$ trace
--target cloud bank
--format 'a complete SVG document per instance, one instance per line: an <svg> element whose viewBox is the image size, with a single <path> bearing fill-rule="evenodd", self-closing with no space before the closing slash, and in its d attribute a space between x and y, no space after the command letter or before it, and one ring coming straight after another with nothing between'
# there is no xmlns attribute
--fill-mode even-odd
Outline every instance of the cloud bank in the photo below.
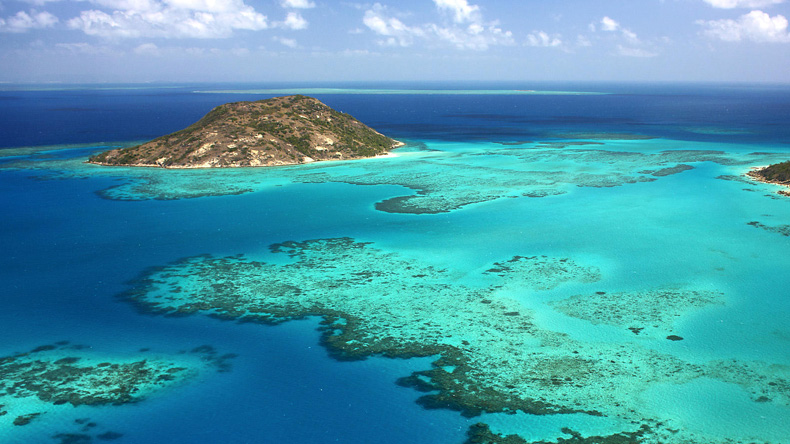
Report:
<svg viewBox="0 0 790 444"><path fill-rule="evenodd" d="M386 7L378 3L366 10L363 19L363 24L377 35L384 37L379 43L388 46L399 46L404 47L413 45L417 39L429 44L449 44L458 49L485 50L491 46L500 45L513 45L514 41L512 32L501 29L496 21L484 22L479 6L470 4L465 0L434 0L434 4L439 12L448 16L450 23L431 23L414 26L407 25L398 18L391 15Z"/></svg>
<svg viewBox="0 0 790 444"><path fill-rule="evenodd" d="M743 8L760 8L782 3L786 0L703 0L707 3L716 8L726 9Z"/></svg>
<svg viewBox="0 0 790 444"><path fill-rule="evenodd" d="M31 10L30 12L20 11L16 14L6 19L0 18L0 32L22 33L32 29L42 29L52 27L59 21L58 18L48 12L39 12L35 10Z"/></svg>
<svg viewBox="0 0 790 444"><path fill-rule="evenodd" d="M82 11L79 16L67 21L68 28L79 30L89 35L111 38L131 38L146 37L169 38L220 38L229 37L237 30L260 30L269 28L268 18L240 0L91 0L92 4L112 9L109 13L98 9Z"/></svg>
<svg viewBox="0 0 790 444"><path fill-rule="evenodd" d="M449 12L452 16L455 23L460 24L477 22L481 20L479 6L475 5L469 5L467 0L433 0L439 10Z"/></svg>
<svg viewBox="0 0 790 444"><path fill-rule="evenodd" d="M730 42L751 41L755 42L790 43L790 33L788 33L788 19L781 15L771 16L763 11L755 10L743 15L736 20L728 19L705 21L701 20L696 22L705 28L703 33L712 38Z"/></svg>
<svg viewBox="0 0 790 444"><path fill-rule="evenodd" d="M313 8L316 6L315 3L309 0L285 0L281 1L282 8L306 9Z"/></svg>

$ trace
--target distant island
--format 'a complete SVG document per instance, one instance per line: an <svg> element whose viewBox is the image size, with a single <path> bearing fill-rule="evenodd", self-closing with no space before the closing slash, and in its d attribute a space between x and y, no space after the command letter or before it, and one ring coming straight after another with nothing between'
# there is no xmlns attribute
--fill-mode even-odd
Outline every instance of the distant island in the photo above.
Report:
<svg viewBox="0 0 790 444"><path fill-rule="evenodd" d="M336 111L314 98L302 95L293 95L252 102L235 102L217 106L196 123L182 130L137 146L110 150L91 157L87 162L102 165L137 166L173 168L204 168L290 165L325 160L357 159L377 156L403 144L379 133L347 114Z"/></svg>
<svg viewBox="0 0 790 444"><path fill-rule="evenodd" d="M762 182L782 185L790 187L790 161L770 165L766 167L754 169L747 173L748 176ZM778 193L786 196L790 196L790 190L782 190Z"/></svg>

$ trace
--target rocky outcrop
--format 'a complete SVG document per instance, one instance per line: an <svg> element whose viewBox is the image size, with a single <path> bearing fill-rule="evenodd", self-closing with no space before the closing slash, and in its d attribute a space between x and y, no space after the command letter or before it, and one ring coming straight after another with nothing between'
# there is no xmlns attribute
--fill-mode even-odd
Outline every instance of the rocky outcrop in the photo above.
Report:
<svg viewBox="0 0 790 444"><path fill-rule="evenodd" d="M768 167L754 169L747 173L748 176L762 182L783 185L790 188L790 161L787 161L767 166ZM790 190L787 189L779 191L779 194L790 196Z"/></svg>

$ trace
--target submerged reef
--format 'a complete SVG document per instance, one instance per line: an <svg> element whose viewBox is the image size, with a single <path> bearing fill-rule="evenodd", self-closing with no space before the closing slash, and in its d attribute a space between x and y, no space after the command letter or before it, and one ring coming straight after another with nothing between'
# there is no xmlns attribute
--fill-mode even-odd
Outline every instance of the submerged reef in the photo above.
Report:
<svg viewBox="0 0 790 444"><path fill-rule="evenodd" d="M609 293L601 291L588 295L578 295L550 304L557 310L569 316L589 321L594 324L605 324L625 328L636 334L641 334L643 330L658 330L660 335L673 332L674 322L686 313L716 304L723 304L723 294L716 292L685 289L673 289L669 288L640 292L625 292Z"/></svg>
<svg viewBox="0 0 790 444"><path fill-rule="evenodd" d="M423 214L443 213L459 209L472 204L492 201L509 197L545 197L566 194L572 186L603 187L615 187L629 183L650 182L657 179L640 175L630 175L614 171L603 173L560 171L547 171L498 168L468 164L468 159L450 159L418 162L380 164L375 166L359 165L363 168L347 175L337 171L315 171L297 175L294 180L304 183L340 182L358 185L398 185L415 190L414 194L395 197L376 203L376 209L390 213Z"/></svg>
<svg viewBox="0 0 790 444"><path fill-rule="evenodd" d="M13 425L18 426L23 426L28 424L35 419L39 417L43 413L39 412L30 413L21 415L16 417L13 421Z"/></svg>
<svg viewBox="0 0 790 444"><path fill-rule="evenodd" d="M523 438L517 435L507 435L497 434L491 431L488 425L483 423L477 423L470 427L467 433L467 439L464 444L640 444L640 437L649 432L649 428L643 427L635 432L614 434L606 436L595 436L583 437L580 433L568 428L563 428L562 433L570 436L569 438L561 437L554 441L534 441L530 442Z"/></svg>
<svg viewBox="0 0 790 444"><path fill-rule="evenodd" d="M46 152L0 163L0 168L11 169L40 170L43 178L107 177L117 179L120 183L98 192L101 197L116 200L166 200L240 194L296 183L320 183L335 182L359 185L400 185L413 191L376 203L377 210L392 213L421 214L445 213L471 205L505 198L524 197L535 198L557 196L571 192L577 187L617 187L631 184L651 182L694 168L696 163L709 162L729 166L771 162L786 156L778 153L735 154L709 150L671 150L634 152L605 149L608 142L572 139L553 139L541 141L504 145L496 143L466 144L461 151L443 151L440 144L426 149L415 143L400 150L400 158L369 159L269 168L262 174L243 168L168 170L149 168L104 167L84 164L81 159L50 158ZM88 155L90 150L82 148Z"/></svg>
<svg viewBox="0 0 790 444"><path fill-rule="evenodd" d="M101 442L106 441L113 441L122 438L125 434L109 430L89 418L82 417L74 420L72 429L68 431L63 431L52 435L51 437L61 444L89 444L97 440Z"/></svg>
<svg viewBox="0 0 790 444"><path fill-rule="evenodd" d="M790 403L787 394L790 368L733 362L692 363L654 349L665 337L634 335L626 331L618 342L590 342L576 339L541 322L518 299L559 289L569 284L594 291L601 281L601 270L566 257L519 256L489 264L475 280L457 270L438 267L405 253L386 251L350 238L336 238L272 244L272 253L288 255L292 261L282 265L252 260L242 256L218 257L200 255L147 271L122 297L146 313L173 316L201 314L227 320L273 324L307 316L322 316L322 343L336 359L363 359L372 355L395 357L434 356L432 368L405 376L397 383L425 392L418 402L426 408L454 409L471 418L484 413L512 413L518 411L534 414L580 413L615 418L624 425L599 441L568 440L559 442L721 443L719 439L682 429L669 418L645 409L639 395L655 384L684 384L699 378L713 378L743 387L756 402ZM680 288L646 293L608 292L570 304L591 322L608 322L627 327L671 327L675 315L721 302L721 294ZM638 303L647 305L629 314L622 311L607 318L594 315L616 304L619 297L624 307ZM479 440L471 442L520 442L500 437L498 441ZM730 443L748 442L733 438Z"/></svg>
<svg viewBox="0 0 790 444"><path fill-rule="evenodd" d="M680 173L686 171L694 169L691 165L679 164L677 166L664 168L654 171L645 171L641 173L648 174L658 177L662 177Z"/></svg>
<svg viewBox="0 0 790 444"><path fill-rule="evenodd" d="M664 177L695 169L687 163L711 162L723 165L744 165L753 162L754 155L741 159L721 151L701 150L667 150L655 153L630 152L570 147L601 143L568 140L563 142L540 142L531 147L523 146L500 146L495 149L436 155L426 155L418 160L375 164L359 163L350 173L333 170L311 170L295 176L293 180L304 183L340 182L359 185L399 185L414 190L414 194L394 197L377 203L376 210L392 213L423 214L445 213L473 204L492 201L503 198L522 197L541 198L569 193L576 187L606 188L656 181ZM492 159L507 157L507 167L492 163L470 162L470 156ZM769 153L760 156L774 156Z"/></svg>
<svg viewBox="0 0 790 444"><path fill-rule="evenodd" d="M55 406L70 405L74 407L116 405L138 402L156 392L195 377L208 368L226 372L232 355L218 355L211 347L205 346L175 357L162 357L141 352L139 356L118 358L86 351L88 347L62 342L40 346L28 352L18 353L0 358L0 422L1 427L6 418L13 417L13 425L20 426L26 425L39 418ZM44 411L25 411L27 405L35 405ZM19 403L19 399L36 400L35 404Z"/></svg>
<svg viewBox="0 0 790 444"><path fill-rule="evenodd" d="M32 397L54 404L89 405L122 404L138 400L147 389L181 378L181 373L189 373L187 368L174 365L170 363L151 361L144 359L128 362L89 362L78 356L69 356L65 357L51 356L45 357L44 352L49 350L34 351L0 358L0 381L2 381L0 396L21 398Z"/></svg>
<svg viewBox="0 0 790 444"><path fill-rule="evenodd" d="M776 233L785 236L790 236L790 225L784 225L772 226L766 225L758 221L752 221L747 224L756 228L759 228L769 232Z"/></svg>
<svg viewBox="0 0 790 444"><path fill-rule="evenodd" d="M596 132L588 132L586 133L578 132L572 133L560 133L548 134L549 137L561 139L576 139L599 140L647 140L654 139L657 137L648 135L631 133L618 133Z"/></svg>

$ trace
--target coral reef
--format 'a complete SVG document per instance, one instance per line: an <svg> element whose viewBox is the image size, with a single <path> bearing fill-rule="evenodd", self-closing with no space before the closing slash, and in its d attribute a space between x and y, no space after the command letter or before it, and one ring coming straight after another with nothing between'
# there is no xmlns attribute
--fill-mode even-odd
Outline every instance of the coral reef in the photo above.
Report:
<svg viewBox="0 0 790 444"><path fill-rule="evenodd" d="M578 295L559 301L551 302L552 306L559 311L570 316L589 321L595 324L605 324L629 329L636 334L640 334L643 330L659 330L659 335L673 332L673 323L688 312L716 304L723 304L723 295L717 292L672 288L640 292L622 292L612 293L601 291L588 295Z"/></svg>
<svg viewBox="0 0 790 444"><path fill-rule="evenodd" d="M746 224L771 232L779 234L785 236L790 236L790 225L784 225L772 226L766 225L758 221L752 221Z"/></svg>
<svg viewBox="0 0 790 444"><path fill-rule="evenodd" d="M637 442L652 443L697 442L710 444L718 441L688 431L680 434L661 418L641 411L640 393L655 384L683 384L706 376L744 387L757 398L786 403L782 390L790 370L780 366L768 368L757 365L688 362L632 341L605 343L581 341L537 323L532 311L507 295L518 289L525 296L567 285L599 285L600 271L569 258L518 256L491 264L479 282L494 281L494 285L471 285L457 272L346 237L274 244L271 251L290 256L293 262L280 265L250 260L242 256L223 257L197 256L146 272L123 297L144 312L174 316L200 314L242 322L276 323L307 316L323 316L323 343L336 359L362 359L373 354L394 357L435 356L432 368L401 378L398 383L425 392L418 402L425 407L457 410L469 418L485 413L522 411L531 414L582 413L620 418L631 425L604 442L618 442L641 430ZM647 293L602 292L561 302L557 305L595 322L606 322L625 327L670 329L677 315L722 302L720 293L688 289L661 289ZM659 341L665 337L639 336L639 341ZM603 316L594 315L596 311L612 311ZM614 312L618 299L623 308Z"/></svg>
<svg viewBox="0 0 790 444"><path fill-rule="evenodd" d="M315 183L338 182L359 185L399 185L414 191L405 195L392 197L375 204L378 210L390 213L423 214L447 213L471 205L505 198L524 197L538 198L563 195L578 187L608 188L660 180L664 177L694 168L694 163L709 162L727 166L751 165L757 162L770 162L783 156L775 153L752 153L740 155L710 150L674 150L635 152L604 149L605 142L567 139L503 145L497 143L470 145L462 152L447 152L435 147L416 143L406 148L408 155L392 159L373 159L339 163L334 162L267 169L267 175L255 174L244 168L169 170L143 168L123 169L123 182L98 192L101 197L116 200L177 199L239 194L292 183ZM80 160L49 159L45 153L1 164L0 168L42 170L45 178L90 177L118 177L118 168L83 164ZM488 159L506 159L507 162L479 163L477 157ZM721 175L722 179L736 176Z"/></svg>
<svg viewBox="0 0 790 444"><path fill-rule="evenodd" d="M639 444L642 436L649 432L649 428L645 426L634 432L628 433L622 433L605 436L594 436L584 437L579 433L571 429L563 428L562 432L570 436L570 438L561 437L555 441L547 442L548 441L530 442L516 435L505 435L493 433L487 424L482 423L478 423L470 427L467 434L468 440L463 444Z"/></svg>
<svg viewBox="0 0 790 444"><path fill-rule="evenodd" d="M120 358L88 352L88 347L62 342L39 346L28 352L18 353L0 358L0 411L7 407L14 415L0 415L3 419L14 416L13 424L19 426L26 425L42 416L45 420L47 411L24 412L25 405L14 401L26 398L35 399L53 408L64 405L79 406L96 406L119 405L137 402L165 388L178 384L195 377L205 370L228 371L232 354L221 355L210 346L202 346L174 357L163 357L143 352L138 356ZM79 422L85 430L76 435L68 433L56 438L64 442L79 442L79 435L96 425L87 420ZM106 435L110 439L115 435Z"/></svg>

